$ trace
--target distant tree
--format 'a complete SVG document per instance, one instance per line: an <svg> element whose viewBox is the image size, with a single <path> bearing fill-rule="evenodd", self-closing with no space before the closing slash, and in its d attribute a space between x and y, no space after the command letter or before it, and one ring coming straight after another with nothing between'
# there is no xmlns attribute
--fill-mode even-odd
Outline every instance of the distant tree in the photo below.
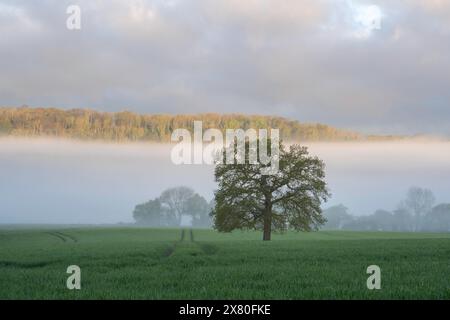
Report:
<svg viewBox="0 0 450 320"><path fill-rule="evenodd" d="M137 224L144 225L171 227L181 226L182 216L190 216L192 219L192 225L196 227L209 227L211 224L209 215L211 208L208 202L202 197L196 193L191 188L185 187L176 187L163 191L159 197L142 204L136 206L133 212L134 218Z"/></svg>
<svg viewBox="0 0 450 320"><path fill-rule="evenodd" d="M373 223L372 219L368 216L357 216L351 221L344 225L343 229L345 230L364 231L371 231L376 230L376 226Z"/></svg>
<svg viewBox="0 0 450 320"><path fill-rule="evenodd" d="M145 203L137 205L136 206L133 212L133 216L136 222L141 225L150 225L161 226L161 203L157 200L151 200Z"/></svg>
<svg viewBox="0 0 450 320"><path fill-rule="evenodd" d="M419 231L422 223L422 219L426 214L430 212L433 205L435 201L435 198L431 190L421 188L417 187L412 187L408 190L407 197L405 203L406 208L413 214L414 218L414 231Z"/></svg>
<svg viewBox="0 0 450 320"><path fill-rule="evenodd" d="M330 207L323 211L323 215L327 221L326 222L323 227L324 229L335 230L339 230L344 228L344 226L348 224L354 220L353 216L348 213L348 208L341 204L334 206Z"/></svg>
<svg viewBox="0 0 450 320"><path fill-rule="evenodd" d="M217 230L224 232L229 232L235 229L263 229L263 240L270 240L272 230L285 230L288 226L297 230L309 231L317 228L325 222L321 208L321 203L327 200L329 196L325 180L324 163L316 157L309 156L306 146L291 145L287 151L280 142L279 153L279 169L277 173L270 175L263 175L261 170L267 166L260 164L249 164L248 159L249 144L247 143L245 164L218 164L215 169L215 177L218 187L215 193L215 206L212 214L214 218L214 225Z"/></svg>
<svg viewBox="0 0 450 320"><path fill-rule="evenodd" d="M414 219L411 213L403 206L401 206L393 212L393 230L396 231L401 231L410 232L414 230Z"/></svg>
<svg viewBox="0 0 450 320"><path fill-rule="evenodd" d="M444 204L440 204L432 208L432 209L427 215L425 219L425 229L429 231L450 232L450 204L446 203Z"/></svg>
<svg viewBox="0 0 450 320"><path fill-rule="evenodd" d="M133 212L133 216L137 224L158 227L170 227L179 226L178 221L175 216L173 212L166 207L163 206L159 198L157 198L136 206Z"/></svg>
<svg viewBox="0 0 450 320"><path fill-rule="evenodd" d="M178 225L180 225L183 215L187 214L187 206L188 202L191 198L195 196L194 190L187 187L181 186L179 187L171 188L164 191L159 198L159 200L163 206L173 214L176 220Z"/></svg>
<svg viewBox="0 0 450 320"><path fill-rule="evenodd" d="M375 230L380 231L392 231L393 229L393 215L391 212L384 210L380 209L376 211L375 211L373 215L369 217L372 221L372 223L375 227Z"/></svg>
<svg viewBox="0 0 450 320"><path fill-rule="evenodd" d="M185 212L188 215L192 217L192 226L201 228L210 227L211 225L210 213L211 209L210 205L201 195L195 194L186 201Z"/></svg>

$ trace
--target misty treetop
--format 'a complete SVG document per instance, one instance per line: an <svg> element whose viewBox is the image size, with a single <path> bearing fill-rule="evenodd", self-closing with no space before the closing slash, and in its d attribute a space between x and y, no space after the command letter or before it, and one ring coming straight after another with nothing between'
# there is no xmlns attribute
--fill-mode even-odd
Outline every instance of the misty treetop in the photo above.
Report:
<svg viewBox="0 0 450 320"><path fill-rule="evenodd" d="M148 114L138 114L126 111L113 113L107 112L101 112L85 109L79 109L65 110L53 108L36 108L23 107L19 108L0 108L0 135L25 136L45 136L84 139L96 139L116 141L137 141L170 142L171 134L175 129L182 128L192 131L194 121L202 121L204 129L214 128L224 131L228 129L267 129L274 128L280 130L281 138L287 141L350 141L361 140L370 138L354 132L338 129L322 124L309 124L274 116L231 114L220 114L212 113L184 115Z"/></svg>
<svg viewBox="0 0 450 320"><path fill-rule="evenodd" d="M210 227L211 223L209 214L211 210L211 204L207 202L205 198L194 192L190 187L181 186L172 188L166 190L158 197L142 204L137 205L132 213L137 225L141 225L157 227L178 227L182 225L183 215L191 219L192 226L201 228L206 227Z"/></svg>

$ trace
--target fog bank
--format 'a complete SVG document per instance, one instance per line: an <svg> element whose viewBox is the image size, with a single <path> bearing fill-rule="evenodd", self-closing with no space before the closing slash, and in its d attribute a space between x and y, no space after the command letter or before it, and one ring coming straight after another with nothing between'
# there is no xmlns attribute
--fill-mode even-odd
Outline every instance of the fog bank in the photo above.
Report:
<svg viewBox="0 0 450 320"><path fill-rule="evenodd" d="M215 185L213 175L214 167L206 165L173 165L170 158L171 145L139 143L122 144L91 142L80 142L69 140L0 138L0 223L104 223L131 222L134 205L156 197L166 188L181 185L190 186L207 199L211 199ZM448 194L450 183L450 143L433 141L405 142L309 143L311 153L320 157L326 164L327 180L333 196L325 207L343 202L354 215L369 214L379 208L394 209L410 186L415 185L430 188L435 194L438 202L450 202Z"/></svg>

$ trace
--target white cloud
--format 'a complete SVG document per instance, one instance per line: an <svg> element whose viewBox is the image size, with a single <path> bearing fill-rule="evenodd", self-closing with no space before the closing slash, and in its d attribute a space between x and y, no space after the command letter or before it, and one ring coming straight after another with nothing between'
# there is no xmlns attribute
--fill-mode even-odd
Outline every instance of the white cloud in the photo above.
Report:
<svg viewBox="0 0 450 320"><path fill-rule="evenodd" d="M7 36L12 34L12 33L16 34L22 32L27 33L36 32L40 30L40 22L34 19L21 7L13 5L6 3L0 3L0 31L3 35Z"/></svg>
<svg viewBox="0 0 450 320"><path fill-rule="evenodd" d="M370 5L366 6L356 7L354 15L354 20L356 24L355 36L357 37L366 38L370 37L372 33L376 30L380 30L381 28L382 19L383 15L380 8L375 5Z"/></svg>

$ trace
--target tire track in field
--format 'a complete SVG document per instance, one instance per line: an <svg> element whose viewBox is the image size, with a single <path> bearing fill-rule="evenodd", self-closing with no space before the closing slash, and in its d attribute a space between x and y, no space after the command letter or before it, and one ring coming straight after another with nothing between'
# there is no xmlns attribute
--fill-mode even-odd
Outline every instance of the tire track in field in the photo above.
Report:
<svg viewBox="0 0 450 320"><path fill-rule="evenodd" d="M49 236L55 237L63 242L67 242L67 240L65 238L58 234L54 232L46 232L46 234L51 235Z"/></svg>
<svg viewBox="0 0 450 320"><path fill-rule="evenodd" d="M49 265L56 264L62 262L59 260L48 260L50 261L45 261L27 262L7 261L0 261L0 268L9 268L28 269L41 268L45 267Z"/></svg>
<svg viewBox="0 0 450 320"><path fill-rule="evenodd" d="M75 236L65 233L59 232L55 232L57 233L66 238L67 238L76 243L78 242L78 240Z"/></svg>
<svg viewBox="0 0 450 320"><path fill-rule="evenodd" d="M185 229L183 229L181 230L180 239L177 241L172 245L166 248L166 249L163 254L163 257L167 258L171 256L172 256L176 249L178 245L179 244L185 240Z"/></svg>
<svg viewBox="0 0 450 320"><path fill-rule="evenodd" d="M210 243L196 242L193 229L189 229L189 236L187 230L181 229L180 239L170 246L166 248L163 254L163 257L168 258L173 255L179 246L183 244L183 250L187 249L184 247L190 247L190 255L194 256L203 255L213 255L218 251L218 247Z"/></svg>
<svg viewBox="0 0 450 320"><path fill-rule="evenodd" d="M215 254L218 250L218 247L212 244L208 243L199 243L195 241L194 233L193 229L190 229L190 241L196 245L203 253L207 255L211 255Z"/></svg>
<svg viewBox="0 0 450 320"><path fill-rule="evenodd" d="M63 232L54 231L50 231L45 233L47 234L57 238L63 242L67 242L70 241L75 243L79 241L78 240L76 237L62 233Z"/></svg>

